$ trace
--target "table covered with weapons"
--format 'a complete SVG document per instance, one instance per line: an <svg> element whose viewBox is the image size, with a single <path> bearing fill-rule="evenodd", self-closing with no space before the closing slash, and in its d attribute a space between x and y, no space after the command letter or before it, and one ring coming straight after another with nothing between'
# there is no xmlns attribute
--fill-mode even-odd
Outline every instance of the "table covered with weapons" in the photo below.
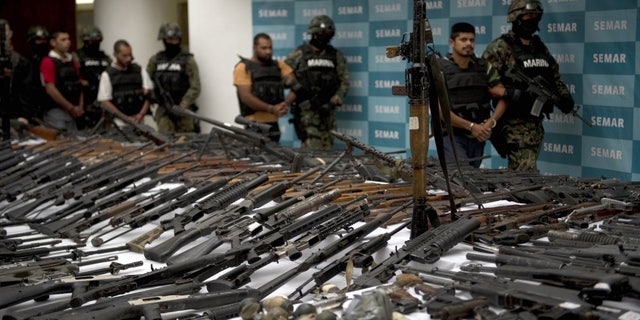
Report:
<svg viewBox="0 0 640 320"><path fill-rule="evenodd" d="M0 150L0 286L0 306L3 319L297 319L390 319L393 313L409 319L498 318L539 318L638 319L640 287L639 184L612 179L544 176L534 172L462 168L444 173L431 158L427 167L427 210L433 214L423 232L416 235L412 162L383 153L337 131L333 135L346 146L343 151L323 152L283 147L255 137L249 129L228 129L218 125L207 135L162 136L139 126L106 131L96 135L30 143L3 143Z"/></svg>

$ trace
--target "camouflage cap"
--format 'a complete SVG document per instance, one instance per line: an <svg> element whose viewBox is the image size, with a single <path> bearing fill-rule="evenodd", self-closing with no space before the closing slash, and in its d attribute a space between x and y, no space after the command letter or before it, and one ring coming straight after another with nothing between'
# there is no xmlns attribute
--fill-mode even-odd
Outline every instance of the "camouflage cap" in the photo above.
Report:
<svg viewBox="0 0 640 320"><path fill-rule="evenodd" d="M27 34L27 41L31 41L37 38L49 39L50 35L46 28L42 26L36 25L37 26L32 26L28 29Z"/></svg>
<svg viewBox="0 0 640 320"><path fill-rule="evenodd" d="M102 33L100 29L94 26L87 26L82 30L81 35L81 39L84 41L88 41L92 40L97 41L102 41L103 37Z"/></svg>
<svg viewBox="0 0 640 320"><path fill-rule="evenodd" d="M524 14L531 13L535 13L542 16L543 12L543 7L539 0L513 0L510 6L508 11L507 22L511 23L516 20L520 16Z"/></svg>
<svg viewBox="0 0 640 320"><path fill-rule="evenodd" d="M325 30L329 31L332 35L335 34L335 25L333 21L329 16L325 15L321 15L313 18L311 21L307 32L311 35L318 33Z"/></svg>
<svg viewBox="0 0 640 320"><path fill-rule="evenodd" d="M182 32L180 27L177 23L167 22L168 23L163 23L160 27L158 35L158 40L162 40L166 38L182 38Z"/></svg>

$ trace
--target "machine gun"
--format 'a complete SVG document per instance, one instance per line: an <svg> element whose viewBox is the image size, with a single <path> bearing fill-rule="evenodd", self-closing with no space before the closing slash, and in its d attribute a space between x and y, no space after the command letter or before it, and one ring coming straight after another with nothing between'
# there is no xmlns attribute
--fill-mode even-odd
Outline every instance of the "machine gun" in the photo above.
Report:
<svg viewBox="0 0 640 320"><path fill-rule="evenodd" d="M557 89L551 89L553 86L541 76L539 75L533 78L528 76L517 66L513 66L506 71L505 75L516 82L524 84L527 89L527 93L536 99L532 108L530 114L534 116L539 117L545 105L549 102L554 102L558 100ZM581 115L577 113L578 107L570 112L570 114L579 119L589 127L593 127L593 124L587 121Z"/></svg>

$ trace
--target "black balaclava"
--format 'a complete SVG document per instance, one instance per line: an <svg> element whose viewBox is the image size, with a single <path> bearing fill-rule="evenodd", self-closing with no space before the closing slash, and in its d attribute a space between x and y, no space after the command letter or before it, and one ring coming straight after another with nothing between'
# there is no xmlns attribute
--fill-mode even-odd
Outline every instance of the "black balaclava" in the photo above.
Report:
<svg viewBox="0 0 640 320"><path fill-rule="evenodd" d="M310 44L317 48L322 50L326 48L333 36L331 33L328 33L325 32L321 33L317 33L313 34L311 41L310 39Z"/></svg>
<svg viewBox="0 0 640 320"><path fill-rule="evenodd" d="M531 39L534 33L539 30L538 25L540 21L540 16L533 19L524 20L520 17L514 21L512 25L512 29L516 35L524 39Z"/></svg>
<svg viewBox="0 0 640 320"><path fill-rule="evenodd" d="M164 45L166 54L170 57L173 57L177 55L181 50L181 45L179 44L170 44L163 40Z"/></svg>
<svg viewBox="0 0 640 320"><path fill-rule="evenodd" d="M39 43L35 43L35 41L30 41L29 43L32 53L37 56L41 58L47 56L50 49L48 42Z"/></svg>
<svg viewBox="0 0 640 320"><path fill-rule="evenodd" d="M85 42L84 46L83 46L85 53L89 56L98 56L100 52L100 42Z"/></svg>

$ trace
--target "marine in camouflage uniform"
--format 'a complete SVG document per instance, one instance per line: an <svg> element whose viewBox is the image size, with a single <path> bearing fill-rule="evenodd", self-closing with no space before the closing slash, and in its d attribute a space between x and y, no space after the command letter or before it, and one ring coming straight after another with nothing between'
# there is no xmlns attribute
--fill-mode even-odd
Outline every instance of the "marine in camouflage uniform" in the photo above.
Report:
<svg viewBox="0 0 640 320"><path fill-rule="evenodd" d="M200 130L197 120L172 114L167 108L171 102L163 100L163 95L159 92L160 87L171 95L174 104L194 112L198 109L195 102L200 93L201 88L198 67L193 54L183 51L181 47L182 33L180 27L174 23L165 23L160 27L158 39L163 41L165 49L152 56L147 65L147 72L154 83L156 98L160 99L154 116L159 132L199 132Z"/></svg>
<svg viewBox="0 0 640 320"><path fill-rule="evenodd" d="M307 32L312 36L310 41L300 46L290 53L285 61L288 65L292 67L300 84L298 88L292 88L296 94L296 102L292 107L293 123L298 137L302 142L302 147L323 150L330 150L333 145L333 137L331 132L335 127L336 119L335 108L343 103L349 84L349 76L344 55L338 50L329 44L335 33L335 26L331 18L325 15L312 18Z"/></svg>
<svg viewBox="0 0 640 320"><path fill-rule="evenodd" d="M509 101L509 105L493 133L492 142L501 156L508 158L508 168L516 170L537 170L536 162L540 152L544 134L543 121L542 117L552 112L554 103L563 113L570 113L574 108L574 102L559 72L558 64L538 36L533 34L540 29L537 28L543 12L542 4L537 0L514 0L509 8L507 22L512 23L512 30L491 42L487 47L482 57L494 66L500 74L503 83L506 89L503 99ZM514 66L520 68L530 79L541 75L547 82L555 85L558 98L554 101L548 101L543 107L540 116L531 115L531 110L535 101L535 97L529 94L525 85L512 79L507 75L507 71Z"/></svg>

